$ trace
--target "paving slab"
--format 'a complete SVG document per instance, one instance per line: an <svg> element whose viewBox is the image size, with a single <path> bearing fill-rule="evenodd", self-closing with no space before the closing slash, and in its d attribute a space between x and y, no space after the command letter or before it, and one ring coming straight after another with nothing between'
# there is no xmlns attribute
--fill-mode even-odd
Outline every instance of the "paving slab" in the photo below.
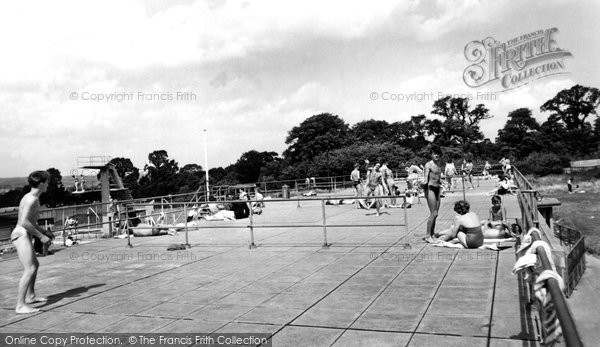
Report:
<svg viewBox="0 0 600 347"><path fill-rule="evenodd" d="M269 333L274 346L370 346L401 345L405 346L454 345L460 346L537 345L534 316L520 277L509 273L515 260L514 249L499 251L450 249L435 247L422 241L429 212L423 200L408 210L408 227L380 225L404 222L404 210L387 208L381 217L349 205L326 207L327 223L354 225L341 228L326 228L330 248L323 248L323 228L255 228L254 233L257 248L249 249L248 221L208 222L216 228L189 231L190 250L175 252L166 251L168 244L185 243L185 234L131 239L132 248L122 239L101 240L58 250L54 255L41 258L36 288L39 294L51 296L49 303L36 305L42 312L26 316L14 314L15 294L22 267L16 258L2 258L0 278L0 332L22 333L51 332L102 332L257 333ZM256 223L286 223L319 225L322 221L320 201L291 201L282 203L268 202L263 214L255 219ZM465 193L474 210L485 218L491 203L485 193L493 188L490 181L480 181L480 187ZM463 197L461 191L443 197L437 228L449 227L454 217L453 203ZM504 204L516 204L516 197L504 198ZM224 225L236 225L240 228L217 228Z"/></svg>

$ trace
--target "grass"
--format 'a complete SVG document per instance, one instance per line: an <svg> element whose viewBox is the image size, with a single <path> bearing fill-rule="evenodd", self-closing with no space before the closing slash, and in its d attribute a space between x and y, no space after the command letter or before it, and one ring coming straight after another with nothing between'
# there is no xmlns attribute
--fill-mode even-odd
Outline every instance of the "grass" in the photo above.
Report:
<svg viewBox="0 0 600 347"><path fill-rule="evenodd" d="M594 170L568 175L550 175L542 177L528 177L529 180L544 197L553 197L561 201L562 205L554 209L554 219L561 224L581 231L585 236L586 251L600 257L600 228L598 224L600 221L600 170ZM569 177L574 177L574 194L569 194L567 190L567 181ZM578 184L579 188L575 188Z"/></svg>

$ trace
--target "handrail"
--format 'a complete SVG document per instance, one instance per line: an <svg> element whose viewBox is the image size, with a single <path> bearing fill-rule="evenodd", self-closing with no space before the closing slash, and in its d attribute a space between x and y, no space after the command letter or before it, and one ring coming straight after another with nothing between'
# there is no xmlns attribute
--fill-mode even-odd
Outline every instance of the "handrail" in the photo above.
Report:
<svg viewBox="0 0 600 347"><path fill-rule="evenodd" d="M323 228L323 234L324 240L323 247L330 247L327 238L327 227L371 227L375 226L379 227L404 226L406 234L409 232L408 225L408 215L406 206L407 198L405 195L392 196L386 195L379 196L334 196L312 197L285 199L258 199L236 200L230 200L218 202L207 202L210 203L246 203L250 205L253 202L271 203L284 202L289 202L298 203L298 208L301 201L320 201L322 213L322 224L257 224L254 220L254 214L253 209L249 206L249 216L248 224L244 225L200 225L188 226L188 222L186 218L183 226L178 228L185 230L186 236L186 247L191 247L187 241L187 234L189 229L242 228L249 228L250 234L249 248L255 248L254 237L254 229L261 228L280 228L284 227L301 228L307 227L314 228ZM390 199L392 198L401 199L404 203L402 206L404 223L398 224L391 223L373 224L348 224L342 223L328 224L326 220L325 207L325 201L333 199L337 200L348 199ZM131 208L151 205L154 206L179 206L183 205L184 211L187 212L187 207L191 204L184 202L175 202L169 204L161 203L146 204L138 203L125 204L125 210L127 211ZM127 212L125 225L130 229L149 229L154 227L140 226L133 227L129 225L130 217ZM129 247L133 247L131 243L130 233L127 231L127 241Z"/></svg>
<svg viewBox="0 0 600 347"><path fill-rule="evenodd" d="M546 282L552 298L558 319L562 329L565 340L567 346L584 346L580 338L573 318L569 310L563 293L556 278L549 278ZM553 270L549 257L552 255L547 255L544 247L538 246L536 250L537 254L538 254L544 270ZM541 240L541 238L537 231L531 232L532 239L536 241Z"/></svg>
<svg viewBox="0 0 600 347"><path fill-rule="evenodd" d="M88 207L88 211L92 211L92 212L96 217L97 219L100 218L98 214L97 214L95 210L90 207Z"/></svg>
<svg viewBox="0 0 600 347"><path fill-rule="evenodd" d="M578 333L572 316L569 310L563 293L558 282L555 278L551 278L546 281L547 287L550 293L555 306L556 312L565 340L567 346L584 346ZM527 189L519 189L519 198L522 212L523 222L527 230L534 227L539 227L537 217L537 202L540 195L533 187L529 181L513 166L518 187ZM553 270L550 260L551 254L546 254L546 250L540 246L536 250L544 270ZM534 230L531 234L534 241L542 239L540 234Z"/></svg>

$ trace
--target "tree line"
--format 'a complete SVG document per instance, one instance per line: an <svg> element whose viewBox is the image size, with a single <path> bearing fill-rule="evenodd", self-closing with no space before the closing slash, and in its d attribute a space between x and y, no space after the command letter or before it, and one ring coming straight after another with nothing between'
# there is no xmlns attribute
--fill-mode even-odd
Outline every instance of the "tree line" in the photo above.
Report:
<svg viewBox="0 0 600 347"><path fill-rule="evenodd" d="M433 142L441 147L446 160L471 159L480 164L487 160L495 163L501 158L509 158L525 173L540 175L558 173L574 159L599 158L600 120L596 113L600 100L600 91L596 88L576 85L563 90L540 106L540 111L549 114L547 119L540 124L528 108L519 108L508 113L504 127L499 130L494 142L484 136L479 127L482 121L493 117L483 103L471 107L467 98L446 96L433 102L430 118L423 114L412 116L410 120L390 123L384 120L369 119L350 125L337 115L329 113L313 115L289 130L285 142L289 146L280 156L277 152L251 150L242 154L234 165L209 169L210 185L226 185L267 181L280 181L308 177L349 175L355 162L365 159L387 161L390 167L399 169L412 164L422 164L429 160L429 147ZM141 171L127 158L115 158L111 160L125 184L135 198L194 192L205 184L205 172L200 164L187 164L180 167L178 162L170 158L166 150L156 150L148 155L148 162ZM42 202L50 206L73 203L72 197L62 183L60 171L50 168L51 180L49 190ZM0 195L0 206L15 206L28 187Z"/></svg>

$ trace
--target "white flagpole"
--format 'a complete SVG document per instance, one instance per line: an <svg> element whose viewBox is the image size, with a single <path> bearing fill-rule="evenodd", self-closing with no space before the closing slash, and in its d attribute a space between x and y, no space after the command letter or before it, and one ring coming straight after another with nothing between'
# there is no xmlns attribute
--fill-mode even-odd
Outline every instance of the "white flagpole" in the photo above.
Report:
<svg viewBox="0 0 600 347"><path fill-rule="evenodd" d="M209 195L209 175L208 171L209 171L208 165L207 150L207 132L205 128L204 131L204 146L205 166L205 171L206 179L205 177L206 185L206 198L205 196L206 201L208 201Z"/></svg>

